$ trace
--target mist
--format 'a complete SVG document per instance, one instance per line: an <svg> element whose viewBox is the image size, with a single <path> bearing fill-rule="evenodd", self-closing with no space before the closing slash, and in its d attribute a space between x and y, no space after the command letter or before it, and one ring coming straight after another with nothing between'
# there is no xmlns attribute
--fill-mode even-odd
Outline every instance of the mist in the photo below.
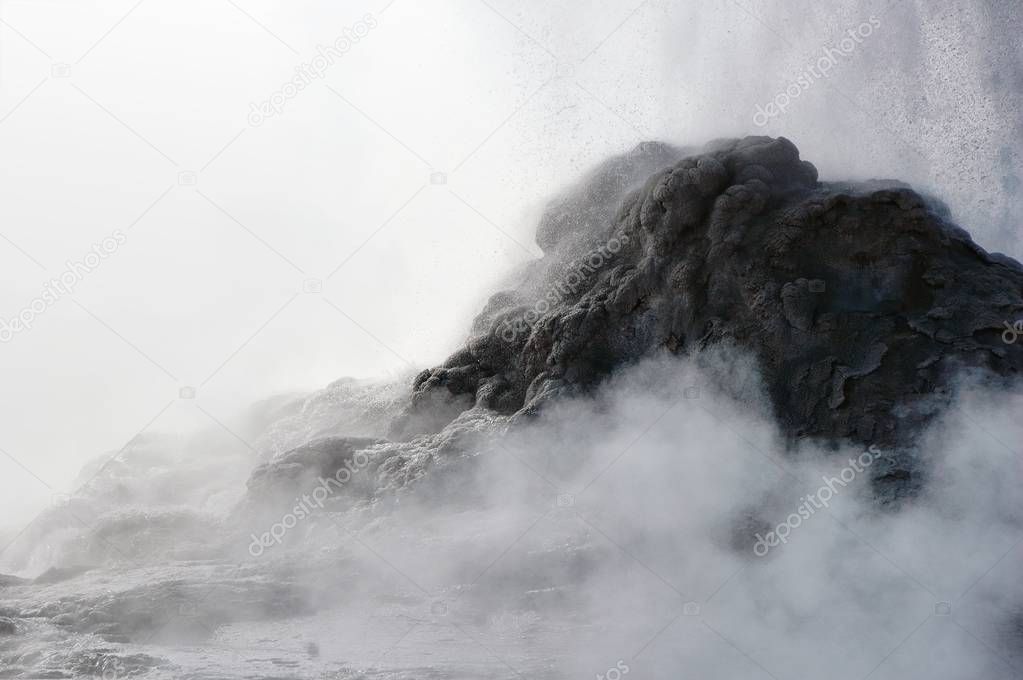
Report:
<svg viewBox="0 0 1023 680"><path fill-rule="evenodd" d="M878 677L1012 677L1017 661L1021 592L1013 579L1023 512L1016 493L1022 470L1008 442L1018 441L1020 395L965 389L963 399L921 441L933 478L923 495L901 508L879 508L870 488L869 475L891 456L879 448L788 446L766 416L758 378L750 363L709 355L696 362L657 357L620 374L591 397L566 401L532 424L495 436L485 414L468 414L438 436L474 451L462 456L428 438L415 440L394 457L383 443L363 450L333 486L321 476L277 479L281 487L251 485L246 498L234 498L245 478L226 474L234 456L195 437L167 459L168 442L153 442L147 458L136 450L92 481L95 490L53 513L44 534L9 551L39 572L59 565L91 564L75 596L53 570L43 596L79 630L109 620L99 631L131 640L146 652L98 667L164 674L202 648L204 673L233 673L241 653L252 673L287 662L300 677L360 677L386 660L398 677L413 677L426 658L435 672L458 678L468 662L482 677L562 677L618 671L637 677L669 677L680 669L738 677L784 677L815 672L848 678ZM103 564L123 575L115 583L95 568ZM75 651L54 651L48 661L75 659ZM123 496L111 501L113 481ZM80 518L94 525L78 531Z"/></svg>
<svg viewBox="0 0 1023 680"><path fill-rule="evenodd" d="M603 162L649 141L686 151L720 138L762 135L791 139L825 182L899 180L935 202L984 249L1019 259L1023 13L1008 0L853 0L794 5L777 0L544 2L465 0L364 2L1 0L0 16L0 263L8 274L0 295L0 573L14 585L0 594L0 673L18 677L329 677L673 677L682 673L735 677L1010 677L1019 661L1020 593L1010 576L1019 559L1020 390L963 372L939 391L952 397L908 453L856 442L794 439L779 424L757 360L739 348L637 357L582 394L569 394L527 418L464 398L409 421L410 393L420 374L470 346L492 294L513 289L539 299L559 261L537 243L548 212ZM898 476L905 455L920 465L907 498L880 495L875 477ZM820 509L806 499L867 453L871 460ZM659 165L594 200L607 220ZM794 513L801 523L759 555ZM435 431L396 436L404 427L429 421ZM1007 302L997 332L1017 320Z"/></svg>

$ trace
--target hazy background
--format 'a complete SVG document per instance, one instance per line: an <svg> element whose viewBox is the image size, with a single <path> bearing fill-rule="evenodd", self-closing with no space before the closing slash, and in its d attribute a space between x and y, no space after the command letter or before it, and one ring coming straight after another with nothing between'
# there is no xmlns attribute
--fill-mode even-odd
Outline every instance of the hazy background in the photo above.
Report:
<svg viewBox="0 0 1023 680"><path fill-rule="evenodd" d="M556 7L540 0L289 2L262 0L37 0L0 2L0 293L0 316L10 319L39 295L43 285L117 229L128 241L0 351L0 524L15 531L55 494L67 492L81 464L145 431L222 423L228 441L237 409L275 391L315 388L343 375L377 376L439 361L463 339L471 316L504 274L538 252L531 235L542 200L594 162L652 137L689 145L722 135L785 134L821 169L822 178L899 177L942 196L983 245L1018 256L1022 19L1016 2L895 2L797 3L762 0L607 0ZM378 24L316 82L258 127L249 125L250 104L269 98L324 46L369 13ZM753 123L754 112L792 84L801 71L873 15L880 26L763 129Z"/></svg>

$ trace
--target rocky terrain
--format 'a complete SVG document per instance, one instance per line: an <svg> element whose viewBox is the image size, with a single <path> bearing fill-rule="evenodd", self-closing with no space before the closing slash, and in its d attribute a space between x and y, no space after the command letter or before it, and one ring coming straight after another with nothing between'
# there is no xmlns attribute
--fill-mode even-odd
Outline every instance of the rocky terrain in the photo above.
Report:
<svg viewBox="0 0 1023 680"><path fill-rule="evenodd" d="M555 396L588 390L617 368L660 351L689 356L717 345L752 354L759 365L777 422L788 437L854 441L908 449L916 435L950 399L958 378L971 373L984 381L1010 382L1023 371L1023 344L1004 341L1005 325L1023 316L1023 267L1007 256L988 253L951 221L944 206L898 182L826 183L786 138L751 137L713 142L698 153L650 143L608 161L548 207L536 234L545 256L526 271L514 289L495 294L474 322L472 336L441 366L423 372L414 380L412 406L392 433L401 438L435 430L474 404L503 414L530 415ZM897 481L910 471L888 470Z"/></svg>
<svg viewBox="0 0 1023 680"><path fill-rule="evenodd" d="M1015 324L1023 315L1023 267L977 246L940 203L897 182L823 183L789 140L759 137L715 142L700 151L648 143L603 164L551 203L536 231L544 256L519 271L475 319L465 345L438 368L380 383L341 379L314 393L271 398L246 410L233 438L216 428L186 436L143 434L85 467L76 493L47 509L7 547L3 569L27 578L0 576L0 677L242 677L377 677L510 677L503 661L483 674L459 641L484 639L535 678L590 673L592 650L640 648L652 635L696 606L702 617L773 640L778 665L820 653L820 669L830 669L848 642L832 633L852 620L879 658L891 654L888 620L934 614L936 592L969 592L994 647L1018 659L1018 607L1013 566L994 570L1023 527L1016 491L1023 473L1013 449L1023 355ZM762 560L753 539L779 525L834 466L829 453L863 451L878 452L861 486L844 489L832 519L808 517L799 537ZM689 649L690 629L647 669L720 668L713 642ZM765 606L762 594L802 592L816 582L836 606L822 625L820 608L795 612L786 597ZM962 394L979 385L989 400L968 404ZM860 606L865 591L890 609ZM658 419L686 398L692 407ZM1011 607L979 605L1010 597Z"/></svg>

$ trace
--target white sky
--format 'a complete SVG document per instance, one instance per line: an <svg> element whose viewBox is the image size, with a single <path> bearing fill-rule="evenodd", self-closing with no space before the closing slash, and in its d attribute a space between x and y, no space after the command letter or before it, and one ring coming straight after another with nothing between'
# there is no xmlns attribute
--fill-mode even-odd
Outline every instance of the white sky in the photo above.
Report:
<svg viewBox="0 0 1023 680"><path fill-rule="evenodd" d="M751 133L786 134L828 178L899 176L946 195L962 215L998 214L998 151L1020 144L1005 131L1006 112L1018 112L1019 92L992 98L989 83L977 81L1006 43L962 35L963 27L989 21L961 3L840 2L794 8L778 0L604 0L554 4L540 0L350 0L344 2L261 0L15 0L0 3L0 317L14 317L74 260L116 229L127 233L127 242L0 351L0 525L18 525L68 486L86 459L119 447L138 432L226 422L246 403L279 390L316 388L344 375L375 376L440 361L462 340L470 320L502 275L538 251L531 238L542 199L602 158L650 138L697 144L713 136ZM760 131L750 122L756 105L769 102L827 47L876 12L881 27L823 82L813 84L785 114ZM378 24L315 83L258 128L248 124L250 105L278 91L300 65L368 13ZM1019 255L1019 248L990 219L963 225ZM198 389L195 401L177 398L184 385ZM322 292L303 293L309 280L322 280ZM198 174L195 187L179 182L189 171Z"/></svg>

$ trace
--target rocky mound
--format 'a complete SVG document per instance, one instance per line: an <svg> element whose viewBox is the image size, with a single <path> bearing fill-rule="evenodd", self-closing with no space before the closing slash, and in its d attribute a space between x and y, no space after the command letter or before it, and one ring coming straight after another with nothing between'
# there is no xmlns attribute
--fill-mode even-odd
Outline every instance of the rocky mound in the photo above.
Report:
<svg viewBox="0 0 1023 680"><path fill-rule="evenodd" d="M495 294L476 320L467 343L441 366L421 373L414 380L412 405L391 434L401 438L438 430L464 409L479 405L502 414L530 414L552 397L591 388L619 366L659 351L687 354L727 344L756 358L779 425L788 436L845 439L891 447L906 446L950 397L958 376L971 369L989 379L1010 382L1023 370L1023 343L1006 342L1006 324L1023 317L1023 267L1006 256L987 253L949 219L947 209L898 182L820 183L814 165L800 159L798 149L785 138L750 137L714 142L695 155L665 145L647 144L608 162L550 206L537 231L544 257L529 267L515 289Z"/></svg>

